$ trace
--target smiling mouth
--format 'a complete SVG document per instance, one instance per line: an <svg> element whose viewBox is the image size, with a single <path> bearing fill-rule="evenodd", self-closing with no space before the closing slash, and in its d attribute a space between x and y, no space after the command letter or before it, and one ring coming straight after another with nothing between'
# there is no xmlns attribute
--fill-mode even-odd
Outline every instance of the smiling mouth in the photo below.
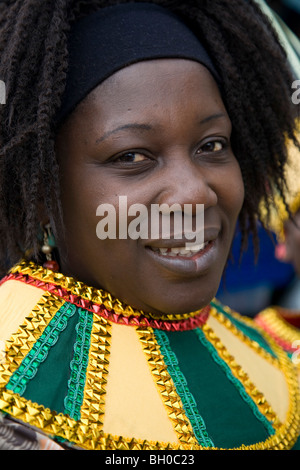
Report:
<svg viewBox="0 0 300 470"><path fill-rule="evenodd" d="M205 241L201 244L192 246L185 246L183 241L180 242L173 240L166 241L154 242L145 246L146 250L155 264L167 272L172 273L178 278L192 278L200 276L207 272L216 261L219 255L219 249L218 236L207 237ZM215 231L213 235L217 235Z"/></svg>
<svg viewBox="0 0 300 470"><path fill-rule="evenodd" d="M184 246L172 247L173 248L164 247L148 246L147 248L160 255L164 257L181 258L193 258L198 255L204 253L208 247L212 242L208 241L200 245L196 245L189 248Z"/></svg>

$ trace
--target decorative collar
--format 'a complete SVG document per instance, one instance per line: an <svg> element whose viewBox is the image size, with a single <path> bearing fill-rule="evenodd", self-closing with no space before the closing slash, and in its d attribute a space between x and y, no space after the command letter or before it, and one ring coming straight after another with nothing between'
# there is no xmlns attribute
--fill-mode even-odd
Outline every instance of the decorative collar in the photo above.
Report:
<svg viewBox="0 0 300 470"><path fill-rule="evenodd" d="M112 322L135 326L145 327L149 327L171 331L180 331L193 329L205 324L208 318L210 309L210 305L202 309L190 313L186 313L177 315L173 314L164 314L158 319L156 315L137 310L115 298L109 293L104 290L88 286L81 282L71 277L46 269L41 266L29 261L22 261L21 263L13 267L5 278L3 278L0 284L9 280L17 280L52 293L78 306L103 317Z"/></svg>

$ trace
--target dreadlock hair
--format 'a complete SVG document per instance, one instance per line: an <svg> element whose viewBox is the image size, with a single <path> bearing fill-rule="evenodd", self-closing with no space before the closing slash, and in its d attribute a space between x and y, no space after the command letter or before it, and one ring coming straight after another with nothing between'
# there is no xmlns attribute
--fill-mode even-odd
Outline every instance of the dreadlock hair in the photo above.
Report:
<svg viewBox="0 0 300 470"><path fill-rule="evenodd" d="M114 0L7 0L1 4L0 37L0 79L5 82L7 92L6 105L0 106L0 263L3 272L30 251L33 260L38 260L39 246L38 233L41 220L41 208L45 209L55 231L63 217L60 201L59 168L55 153L55 118L64 90L68 63L67 36L71 25L80 18L102 7L125 2ZM282 193L284 189L284 166L287 156L286 137L296 143L296 135L294 114L295 106L291 102L291 85L293 81L285 54L268 20L253 0L154 0L153 2L170 9L184 18L191 26L208 51L221 78L222 84L222 97L233 126L232 147L241 169L245 188L245 200L239 218L243 242L245 246L249 232L257 238L256 225L262 199L268 205L272 188Z"/></svg>

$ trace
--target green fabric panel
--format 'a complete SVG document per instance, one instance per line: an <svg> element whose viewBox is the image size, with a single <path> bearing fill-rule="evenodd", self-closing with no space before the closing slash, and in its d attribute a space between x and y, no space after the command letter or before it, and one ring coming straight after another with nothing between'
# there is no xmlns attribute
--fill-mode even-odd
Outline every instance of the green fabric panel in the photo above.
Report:
<svg viewBox="0 0 300 470"><path fill-rule="evenodd" d="M67 327L60 333L58 340L50 349L46 360L39 365L36 375L28 383L25 391L23 395L26 399L30 400L59 413L64 411L64 399L67 394L68 388L68 380L70 376L70 363L73 357L74 351L74 344L76 337L76 325L78 321L78 310L68 321Z"/></svg>
<svg viewBox="0 0 300 470"><path fill-rule="evenodd" d="M248 404L242 399L237 389L229 380L219 365L214 361L206 348L201 343L194 330L181 332L167 332L171 348L177 357L180 368L186 379L189 389L196 401L199 413L204 420L208 433L216 447L227 448L234 448L243 444L248 445L267 439L269 435L263 425L254 415Z"/></svg>
<svg viewBox="0 0 300 470"><path fill-rule="evenodd" d="M268 343L257 330L253 327L247 325L232 316L224 310L220 304L211 301L211 305L216 308L218 312L222 313L225 316L242 332L250 339L257 342L262 348L274 357L277 357L272 349Z"/></svg>
<svg viewBox="0 0 300 470"><path fill-rule="evenodd" d="M159 330L155 330L155 335L157 340L166 365L169 373L172 378L178 394L180 395L181 399L186 415L190 422L199 445L206 447L215 447L207 431L204 420L200 415L198 411L196 402L188 387L186 380L179 367L178 361L176 356L170 347L169 341L165 331Z"/></svg>

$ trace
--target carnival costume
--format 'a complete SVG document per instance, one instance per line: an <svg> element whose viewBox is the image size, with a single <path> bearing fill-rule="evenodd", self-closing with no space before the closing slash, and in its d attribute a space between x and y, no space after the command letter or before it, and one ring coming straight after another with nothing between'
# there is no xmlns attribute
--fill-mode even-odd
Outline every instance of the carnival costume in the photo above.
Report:
<svg viewBox="0 0 300 470"><path fill-rule="evenodd" d="M300 429L300 417L297 373L287 354L249 319L242 317L215 301L201 311L179 316L166 315L159 318L135 310L114 299L107 293L29 262L15 266L3 280L0 289L1 326L0 337L4 339L6 347L1 364L0 385L0 409L16 423L24 423L49 437L64 447L101 450L126 449L131 450L184 449L289 449L295 445Z"/></svg>

